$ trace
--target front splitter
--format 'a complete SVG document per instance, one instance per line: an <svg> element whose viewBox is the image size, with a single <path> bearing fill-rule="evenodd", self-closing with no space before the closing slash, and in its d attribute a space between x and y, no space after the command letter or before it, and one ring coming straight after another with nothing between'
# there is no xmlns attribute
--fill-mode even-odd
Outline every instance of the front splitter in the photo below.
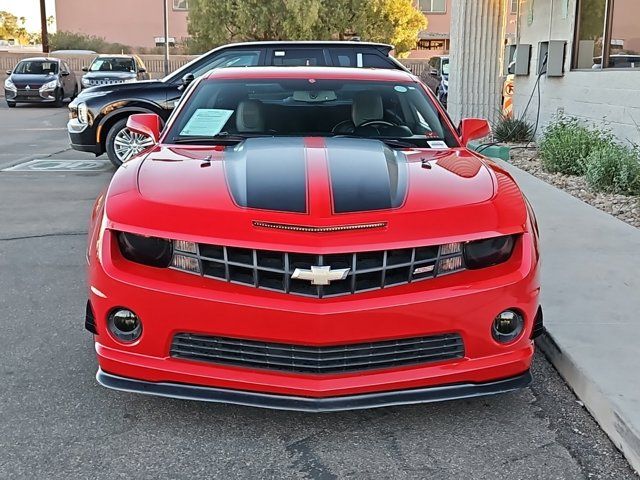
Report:
<svg viewBox="0 0 640 480"><path fill-rule="evenodd" d="M189 400L235 404L246 406L283 410L314 412L327 412L377 408L397 405L418 404L470 398L504 393L526 387L531 383L532 377L529 371L514 377L483 383L468 383L447 385L416 389L381 392L335 397L317 398L269 394L247 391L224 389L176 383L142 381L113 375L99 369L96 375L97 381L105 387L122 391Z"/></svg>

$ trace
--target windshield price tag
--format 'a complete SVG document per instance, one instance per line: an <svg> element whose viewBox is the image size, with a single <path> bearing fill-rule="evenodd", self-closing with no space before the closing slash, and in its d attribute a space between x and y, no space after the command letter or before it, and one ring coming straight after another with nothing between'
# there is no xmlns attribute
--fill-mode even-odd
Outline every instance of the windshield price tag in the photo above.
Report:
<svg viewBox="0 0 640 480"><path fill-rule="evenodd" d="M197 109L181 131L180 135L191 136L214 136L220 133L220 132L233 113L233 110L215 109Z"/></svg>

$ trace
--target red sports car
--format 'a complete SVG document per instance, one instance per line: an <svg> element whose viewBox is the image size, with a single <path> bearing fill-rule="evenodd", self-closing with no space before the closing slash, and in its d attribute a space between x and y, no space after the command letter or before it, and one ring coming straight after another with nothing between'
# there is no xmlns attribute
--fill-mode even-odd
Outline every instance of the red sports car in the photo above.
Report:
<svg viewBox="0 0 640 480"><path fill-rule="evenodd" d="M403 71L306 67L222 68L193 83L164 128L155 114L132 115L128 128L153 139L156 145L123 165L93 208L88 253L90 294L85 325L93 333L99 365L97 380L103 385L117 390L281 409L316 411L354 409L462 398L504 392L528 385L534 345L532 339L542 331L538 270L538 232L533 212L511 176L497 165L464 147L468 141L489 134L487 121L467 118L457 129L418 78Z"/></svg>

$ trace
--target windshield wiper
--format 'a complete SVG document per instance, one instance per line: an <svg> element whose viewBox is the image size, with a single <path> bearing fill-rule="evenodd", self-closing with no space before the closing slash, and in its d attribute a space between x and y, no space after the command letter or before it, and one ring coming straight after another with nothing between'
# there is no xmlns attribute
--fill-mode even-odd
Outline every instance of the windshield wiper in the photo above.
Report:
<svg viewBox="0 0 640 480"><path fill-rule="evenodd" d="M180 144L187 144L191 143L200 144L204 143L205 144L209 143L216 144L222 144L226 145L240 143L248 138L259 137L263 137L268 135L254 134L230 134L226 132L222 132L212 136L200 136L182 135L174 136L171 143Z"/></svg>
<svg viewBox="0 0 640 480"><path fill-rule="evenodd" d="M349 138L360 139L377 140L382 142L391 147L402 148L414 148L418 146L415 143L395 138L377 137L371 137L355 135L342 134L338 134L333 136L333 138Z"/></svg>

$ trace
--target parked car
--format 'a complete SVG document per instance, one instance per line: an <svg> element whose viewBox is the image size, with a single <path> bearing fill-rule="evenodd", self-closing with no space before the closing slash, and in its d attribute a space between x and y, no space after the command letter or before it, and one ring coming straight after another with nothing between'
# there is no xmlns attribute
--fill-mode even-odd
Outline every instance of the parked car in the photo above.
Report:
<svg viewBox="0 0 640 480"><path fill-rule="evenodd" d="M385 68L407 70L389 54L393 47L389 45L363 42L254 42L227 45L214 49L189 63L163 79L130 84L93 87L82 92L78 99L70 104L70 118L68 129L71 146L75 149L100 155L106 152L110 160L117 166L145 147L139 137L129 134L126 129L127 118L134 113L157 113L165 122L178 102L187 84L212 69L239 66L255 66L262 65L293 66L298 65Z"/></svg>
<svg viewBox="0 0 640 480"><path fill-rule="evenodd" d="M471 140L491 133L486 120L465 119L457 130L435 98L415 76L401 70L299 67L219 68L194 83L166 124L155 112L129 116L128 130L152 139L154 146L122 166L93 208L87 255L89 292L85 325L93 334L99 366L97 380L106 387L132 392L281 409L316 411L355 409L463 398L504 392L528 385L535 337L543 331L539 297L538 235L534 213L507 171L464 147Z"/></svg>
<svg viewBox="0 0 640 480"><path fill-rule="evenodd" d="M62 106L65 98L73 99L77 96L79 87L74 73L69 67L65 61L56 58L40 57L23 59L13 69L6 72L9 77L5 80L4 89L6 102L9 107L14 107L19 103L52 103L57 106Z"/></svg>
<svg viewBox="0 0 640 480"><path fill-rule="evenodd" d="M636 68L640 67L640 55L634 54L614 54L609 56L609 66L606 68ZM602 56L597 56L599 57L594 57L594 63L591 69L602 69Z"/></svg>
<svg viewBox="0 0 640 480"><path fill-rule="evenodd" d="M449 71L449 63L448 59L442 61L441 72L441 79L440 83L435 92L438 99L445 108L447 108L448 100Z"/></svg>
<svg viewBox="0 0 640 480"><path fill-rule="evenodd" d="M428 63L428 70L426 75L423 75L422 79L427 86L438 96L438 91L441 85L443 74L443 70L446 66L448 70L449 56L433 56Z"/></svg>
<svg viewBox="0 0 640 480"><path fill-rule="evenodd" d="M82 70L87 73L83 75L81 80L82 86L86 88L91 86L130 83L150 79L145 65L139 56L135 55L100 55L93 60L89 67L83 67Z"/></svg>

